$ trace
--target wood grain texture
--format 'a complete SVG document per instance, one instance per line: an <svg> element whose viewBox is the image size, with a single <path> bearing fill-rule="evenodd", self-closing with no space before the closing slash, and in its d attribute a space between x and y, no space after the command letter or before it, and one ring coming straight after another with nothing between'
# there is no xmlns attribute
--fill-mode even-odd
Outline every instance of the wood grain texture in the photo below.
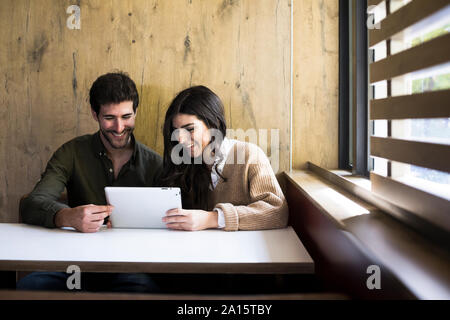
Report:
<svg viewBox="0 0 450 320"><path fill-rule="evenodd" d="M390 55L384 59L370 64L370 83L375 83L384 80L388 80L398 76L404 75L408 73L435 66L446 63L450 60L448 54L450 51L450 34L446 34L426 42L393 55Z"/></svg>
<svg viewBox="0 0 450 320"><path fill-rule="evenodd" d="M379 23L381 24L379 29L376 28L369 30L369 47L373 47L381 41L389 39L394 36L397 37L399 33L418 22L444 8L449 4L449 0L436 0L432 1L426 0L415 0L405 5L400 9L390 14Z"/></svg>
<svg viewBox="0 0 450 320"><path fill-rule="evenodd" d="M73 1L45 0L41 1L23 0L3 0L0 12L0 26L2 33L0 40L0 160L3 165L0 170L0 222L14 222L18 221L18 202L21 196L32 189L52 154L63 143L79 135L97 131L97 124L91 117L87 94L92 83L101 74L115 70L126 71L136 82L141 98L135 133L138 139L159 153L163 152L162 128L165 112L174 94L190 85L206 85L218 94L224 102L229 129L279 129L280 153L279 171L289 168L290 54L290 0L187 0ZM67 29L67 6L77 3L81 9L81 30Z"/></svg>
<svg viewBox="0 0 450 320"><path fill-rule="evenodd" d="M293 93L293 144L292 148L293 156L293 169L299 169L306 168L306 162L310 161L327 168L336 168L338 164L338 106L339 66L338 47L339 43L338 32L339 25L338 20L339 0L303 0L294 2L294 28L293 51L294 57L293 66L294 70Z"/></svg>
<svg viewBox="0 0 450 320"><path fill-rule="evenodd" d="M433 91L410 95L406 95L391 97L380 99L374 99L370 101L370 120L391 119L412 119L435 118L446 118L450 117L450 89L445 90Z"/></svg>
<svg viewBox="0 0 450 320"><path fill-rule="evenodd" d="M370 139L371 148L370 153L373 156L399 162L406 163L431 169L438 170L445 172L450 173L450 164L448 160L450 157L450 149L447 144L428 142L417 141L402 139L371 136Z"/></svg>

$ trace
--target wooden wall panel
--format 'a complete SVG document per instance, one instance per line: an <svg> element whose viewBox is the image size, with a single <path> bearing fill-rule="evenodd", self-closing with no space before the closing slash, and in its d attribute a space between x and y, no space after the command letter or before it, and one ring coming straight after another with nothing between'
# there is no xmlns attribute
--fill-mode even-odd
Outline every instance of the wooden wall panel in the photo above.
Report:
<svg viewBox="0 0 450 320"><path fill-rule="evenodd" d="M290 0L110 0L64 0L1 0L0 21L1 36L0 41L0 183L0 222L17 222L19 198L34 186L52 153L63 143L76 136L94 132L98 126L91 117L87 90L98 75L117 69L128 72L135 81L142 96L136 127L136 137L161 154L163 144L161 131L164 115L170 101L178 91L190 85L203 84L214 90L224 101L229 128L279 129L280 147L280 171L289 168L290 52ZM67 29L67 7L73 3L81 7L81 30Z"/></svg>
<svg viewBox="0 0 450 320"><path fill-rule="evenodd" d="M338 110L339 98L338 94L339 82L339 0L302 0L294 1L293 22L294 31L293 40L293 52L294 56L293 63L293 144L292 149L293 169L305 169L307 161L329 168L338 168Z"/></svg>

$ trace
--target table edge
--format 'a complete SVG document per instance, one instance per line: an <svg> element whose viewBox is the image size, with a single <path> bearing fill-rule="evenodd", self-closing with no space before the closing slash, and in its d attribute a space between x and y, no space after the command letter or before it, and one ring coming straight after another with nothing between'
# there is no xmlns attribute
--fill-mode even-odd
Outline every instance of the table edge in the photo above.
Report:
<svg viewBox="0 0 450 320"><path fill-rule="evenodd" d="M195 263L163 262L101 262L97 261L93 262L81 261L53 261L19 260L0 260L0 271L59 271L66 272L69 265L75 265L79 267L82 272L130 272L134 273L138 272L153 273L228 273L238 274L240 273L263 274L313 274L315 270L314 262L272 263Z"/></svg>

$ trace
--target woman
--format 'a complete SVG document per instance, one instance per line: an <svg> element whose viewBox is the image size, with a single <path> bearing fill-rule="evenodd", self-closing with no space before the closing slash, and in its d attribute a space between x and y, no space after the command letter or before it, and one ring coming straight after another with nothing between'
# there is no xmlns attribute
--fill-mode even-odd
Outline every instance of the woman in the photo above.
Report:
<svg viewBox="0 0 450 320"><path fill-rule="evenodd" d="M288 206L268 160L263 151L256 145L226 138L226 125L223 104L217 95L204 86L196 86L181 91L172 102L167 111L163 130L164 138L164 152L162 180L163 185L181 187L184 209L169 210L163 220L168 228L184 230L199 230L211 228L222 228L227 231L281 228L286 227L288 218Z"/></svg>

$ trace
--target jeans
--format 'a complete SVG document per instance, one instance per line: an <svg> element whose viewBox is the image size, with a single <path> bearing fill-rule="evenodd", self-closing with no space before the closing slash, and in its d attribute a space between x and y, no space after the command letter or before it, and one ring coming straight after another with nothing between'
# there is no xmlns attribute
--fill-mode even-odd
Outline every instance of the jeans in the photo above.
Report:
<svg viewBox="0 0 450 320"><path fill-rule="evenodd" d="M149 275L142 273L80 273L80 290L74 289L69 291L112 292L136 292L141 293L160 292L159 288ZM54 291L68 291L67 280L72 274L61 272L34 272L21 279L15 287L19 290L31 290Z"/></svg>

